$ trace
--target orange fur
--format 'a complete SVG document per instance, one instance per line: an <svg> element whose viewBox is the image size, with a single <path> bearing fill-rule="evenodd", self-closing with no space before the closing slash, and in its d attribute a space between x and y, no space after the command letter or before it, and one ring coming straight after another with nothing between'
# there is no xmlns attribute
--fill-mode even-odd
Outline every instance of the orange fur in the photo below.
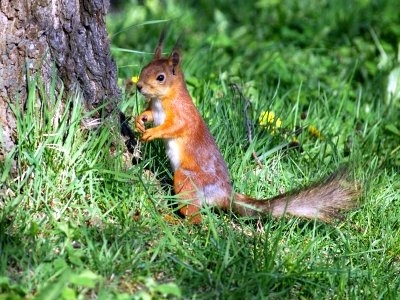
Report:
<svg viewBox="0 0 400 300"><path fill-rule="evenodd" d="M341 172L323 184L300 191L286 195L281 195L269 200L257 200L245 195L233 193L229 173L225 162L205 122L194 105L185 83L183 74L180 68L180 54L175 48L167 59L162 57L162 37L153 59L141 72L137 86L139 92L143 94L149 103L145 111L135 118L136 129L142 134L142 141L146 142L156 139L164 139L167 153L174 173L174 191L184 204L180 211L185 216L193 223L198 223L202 220L198 210L204 205L216 206L224 210L232 209L236 213L246 216L257 216L265 214L270 214L277 217L289 214L301 217L329 221L336 216L337 211L354 207L354 199L357 195L357 189L347 184L345 178ZM155 127L146 129L145 123L153 122Z"/></svg>

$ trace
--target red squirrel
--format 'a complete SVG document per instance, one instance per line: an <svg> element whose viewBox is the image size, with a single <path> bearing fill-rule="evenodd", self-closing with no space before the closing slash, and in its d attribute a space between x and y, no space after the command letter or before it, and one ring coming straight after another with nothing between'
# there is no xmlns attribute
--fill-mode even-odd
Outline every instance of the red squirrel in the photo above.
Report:
<svg viewBox="0 0 400 300"><path fill-rule="evenodd" d="M182 200L181 214L189 219L190 223L201 223L200 209L204 205L215 206L225 210L231 210L238 215L257 217L270 214L275 217L280 217L286 214L308 219L316 219L327 222L336 217L339 211L352 208L355 204L355 199L358 195L358 189L346 181L343 174L339 172L323 183L309 187L305 189L276 196L270 199L260 200L238 193L234 193L227 166L204 120L196 108L188 91L181 68L181 53L175 46L169 57L162 57L162 52L164 36L162 34L153 59L141 72L137 84L137 90L148 100L148 106L140 115L135 118L135 127L142 134L141 141L146 142L156 139L164 139L167 153L174 173L173 182L175 194ZM149 128L145 127L146 122L153 122L155 127Z"/></svg>

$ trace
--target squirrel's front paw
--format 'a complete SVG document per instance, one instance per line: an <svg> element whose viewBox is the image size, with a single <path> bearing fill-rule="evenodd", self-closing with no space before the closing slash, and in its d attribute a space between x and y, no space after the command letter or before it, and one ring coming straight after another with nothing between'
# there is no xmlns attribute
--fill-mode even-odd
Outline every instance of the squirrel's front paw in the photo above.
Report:
<svg viewBox="0 0 400 300"><path fill-rule="evenodd" d="M144 131L142 136L141 139L142 142L147 142L152 140L158 137L155 136L155 132L153 128L150 128Z"/></svg>
<svg viewBox="0 0 400 300"><path fill-rule="evenodd" d="M142 133L144 133L146 130L144 124L144 123L148 121L148 116L145 114L141 114L135 118L135 126L136 130Z"/></svg>

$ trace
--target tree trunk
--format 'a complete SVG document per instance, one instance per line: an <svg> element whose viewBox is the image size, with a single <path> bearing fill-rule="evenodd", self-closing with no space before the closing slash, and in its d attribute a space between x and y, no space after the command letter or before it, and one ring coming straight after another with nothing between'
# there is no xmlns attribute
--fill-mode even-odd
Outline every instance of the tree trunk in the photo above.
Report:
<svg viewBox="0 0 400 300"><path fill-rule="evenodd" d="M45 89L47 93L51 90L50 85L55 73L58 90L63 85L66 92L80 92L83 96L86 106L90 108L96 107L107 101L106 113L116 108L115 103L120 99L120 92L117 85L116 66L110 55L109 44L105 26L105 16L109 6L109 0L0 0L0 160L14 146L17 141L15 120L9 105L19 100L22 108L27 96L27 76L39 75L45 85ZM125 134L133 136L131 131L125 128Z"/></svg>

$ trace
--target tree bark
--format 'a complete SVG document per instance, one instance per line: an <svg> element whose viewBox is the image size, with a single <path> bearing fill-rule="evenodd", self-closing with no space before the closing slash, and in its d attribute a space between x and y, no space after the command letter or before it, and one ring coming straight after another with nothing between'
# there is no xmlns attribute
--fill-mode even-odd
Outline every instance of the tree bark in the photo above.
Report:
<svg viewBox="0 0 400 300"><path fill-rule="evenodd" d="M56 75L57 89L63 85L65 91L82 93L87 108L94 108L107 102L105 109L107 114L116 108L116 102L120 97L120 93L117 83L116 66L110 54L109 45L105 24L105 16L109 7L109 0L0 0L0 130L0 160L17 142L16 130L16 122L9 105L19 100L22 108L27 96L27 77L36 75L43 80L47 94L51 89L52 76Z"/></svg>

